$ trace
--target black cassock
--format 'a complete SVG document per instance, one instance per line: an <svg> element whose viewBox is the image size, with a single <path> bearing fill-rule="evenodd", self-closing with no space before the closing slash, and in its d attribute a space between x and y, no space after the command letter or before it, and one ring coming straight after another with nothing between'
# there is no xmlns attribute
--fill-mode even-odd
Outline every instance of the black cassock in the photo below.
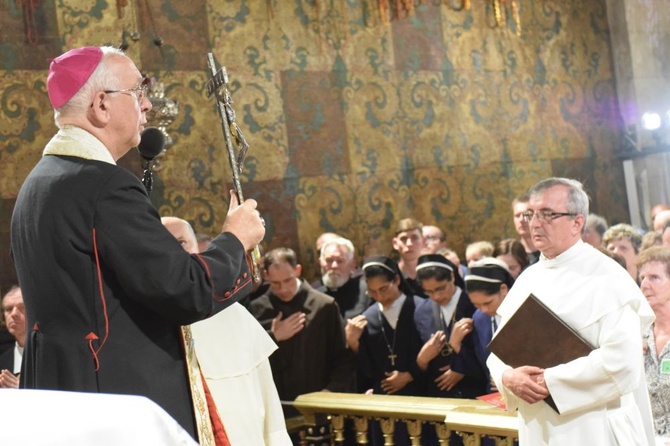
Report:
<svg viewBox="0 0 670 446"><path fill-rule="evenodd" d="M352 318L362 313L370 305L371 301L366 292L367 290L365 278L361 273L354 273L348 281L338 289L328 289L325 285L321 285L317 290L334 298L340 309L344 322L348 319Z"/></svg>
<svg viewBox="0 0 670 446"><path fill-rule="evenodd" d="M315 290L302 279L301 284L292 300L288 302L282 301L273 294L271 289L265 294L251 302L250 311L272 337L271 322L281 311L283 320L297 312L306 313L305 327L288 340L276 341L278 348L270 357L270 362L276 387L281 400L293 401L299 395L326 389L335 392L346 392L351 391L354 374L351 353L346 347L344 329L338 306L333 298ZM283 406L286 416L296 415L297 411L291 407Z"/></svg>
<svg viewBox="0 0 670 446"><path fill-rule="evenodd" d="M21 386L27 388L143 395L158 403L195 438L196 432L180 328L222 310L249 291L251 283L243 246L236 237L228 233L215 238L207 251L199 255L189 255L163 225L141 182L126 169L109 163L75 157L49 155L42 158L25 181L18 196L12 220L12 251L26 308L28 333L23 359ZM226 340L221 339L223 355Z"/></svg>
<svg viewBox="0 0 670 446"><path fill-rule="evenodd" d="M454 323L463 318L472 318L476 309L465 292L461 290L457 306L453 316L450 321L445 321L439 304L430 299L424 302L415 312L415 321L423 343L427 342L435 331L443 330L447 339L447 344L439 355L431 361L426 372L426 396L457 398L474 398L486 393L486 375L477 358L475 348L475 333L470 333L465 336L462 342L460 352L457 354L447 345ZM439 369L445 366L450 366L452 370L464 374L464 378L450 390L440 390L434 381L443 373Z"/></svg>

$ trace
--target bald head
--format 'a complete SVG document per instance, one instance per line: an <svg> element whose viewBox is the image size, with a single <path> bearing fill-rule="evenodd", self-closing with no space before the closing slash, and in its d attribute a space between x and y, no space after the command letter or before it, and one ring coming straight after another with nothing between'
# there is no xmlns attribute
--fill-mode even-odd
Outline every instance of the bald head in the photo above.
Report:
<svg viewBox="0 0 670 446"><path fill-rule="evenodd" d="M162 217L161 222L166 228L181 244L184 249L191 254L199 252L197 238L190 224L185 220L175 217Z"/></svg>
<svg viewBox="0 0 670 446"><path fill-rule="evenodd" d="M656 233L661 233L666 224L670 222L670 210L664 210L657 213L653 221L653 228Z"/></svg>
<svg viewBox="0 0 670 446"><path fill-rule="evenodd" d="M656 216L659 212L667 210L670 210L670 206L669 206L665 204L656 204L651 208L650 213L650 220L652 224L653 225Z"/></svg>

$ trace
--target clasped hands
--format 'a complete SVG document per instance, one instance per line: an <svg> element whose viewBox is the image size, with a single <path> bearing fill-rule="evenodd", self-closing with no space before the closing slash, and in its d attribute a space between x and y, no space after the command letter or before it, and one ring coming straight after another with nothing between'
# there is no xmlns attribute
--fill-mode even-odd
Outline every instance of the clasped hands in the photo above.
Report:
<svg viewBox="0 0 670 446"><path fill-rule="evenodd" d="M502 383L507 388L515 395L529 404L534 404L548 397L550 393L544 378L544 369L533 366L523 366L514 369L506 370L502 376Z"/></svg>
<svg viewBox="0 0 670 446"><path fill-rule="evenodd" d="M0 388L8 388L19 389L19 377L8 370L4 369L0 373Z"/></svg>

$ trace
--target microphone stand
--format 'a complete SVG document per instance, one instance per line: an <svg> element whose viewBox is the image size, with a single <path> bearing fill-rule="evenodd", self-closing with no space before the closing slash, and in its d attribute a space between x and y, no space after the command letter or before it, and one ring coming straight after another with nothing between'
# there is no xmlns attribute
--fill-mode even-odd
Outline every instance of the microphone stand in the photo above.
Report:
<svg viewBox="0 0 670 446"><path fill-rule="evenodd" d="M153 173L152 171L154 158L147 160L142 156L143 177L142 182L149 196L151 195L152 186L153 180Z"/></svg>

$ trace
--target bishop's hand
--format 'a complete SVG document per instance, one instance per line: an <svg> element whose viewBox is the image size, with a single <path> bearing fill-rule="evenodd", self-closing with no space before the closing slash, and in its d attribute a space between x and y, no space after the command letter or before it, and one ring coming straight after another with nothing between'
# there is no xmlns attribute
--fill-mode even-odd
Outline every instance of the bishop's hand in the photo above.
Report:
<svg viewBox="0 0 670 446"><path fill-rule="evenodd" d="M222 232L227 232L231 233L237 237L248 252L261 242L265 234L265 228L259 213L256 209L257 205L256 201L252 199L246 200L240 205L236 193L231 190L230 202L227 216L222 228Z"/></svg>

